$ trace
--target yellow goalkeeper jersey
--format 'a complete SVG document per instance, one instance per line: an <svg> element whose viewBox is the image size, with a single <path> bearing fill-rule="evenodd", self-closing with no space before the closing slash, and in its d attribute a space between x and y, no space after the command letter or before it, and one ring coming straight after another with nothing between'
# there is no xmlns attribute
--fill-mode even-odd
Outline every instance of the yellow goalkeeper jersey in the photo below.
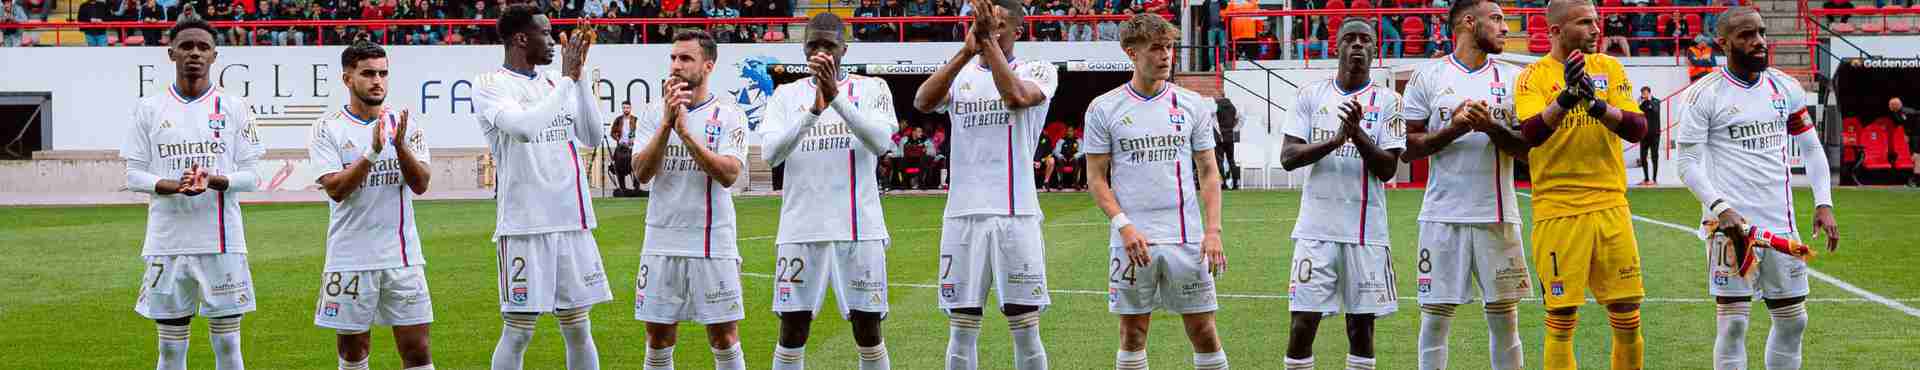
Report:
<svg viewBox="0 0 1920 370"><path fill-rule="evenodd" d="M1551 137L1544 143L1530 150L1528 164L1533 186L1533 204L1535 220L1570 216L1628 205L1625 195L1625 170L1622 139L1597 120L1580 110L1565 113ZM1548 56L1526 67L1519 76L1515 103L1517 116L1526 119L1542 113L1564 87L1564 63ZM1639 113L1638 105L1631 97L1632 85L1618 59L1602 54L1589 54L1585 56L1587 73L1594 81L1595 95L1612 106L1625 111Z"/></svg>

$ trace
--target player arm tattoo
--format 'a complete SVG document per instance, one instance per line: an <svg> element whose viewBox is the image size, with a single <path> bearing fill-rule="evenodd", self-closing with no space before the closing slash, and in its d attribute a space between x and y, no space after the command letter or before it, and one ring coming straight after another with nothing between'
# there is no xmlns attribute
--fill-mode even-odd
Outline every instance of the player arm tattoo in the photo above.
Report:
<svg viewBox="0 0 1920 370"><path fill-rule="evenodd" d="M1281 155L1283 168L1290 171L1312 164L1330 154L1345 144L1347 139L1341 135L1337 135L1332 139L1318 143L1308 143L1298 136L1286 135Z"/></svg>
<svg viewBox="0 0 1920 370"><path fill-rule="evenodd" d="M1036 84L1019 78L1018 73L1008 62L1006 56L997 48L987 48L981 52L981 60L986 64L992 75L994 83L1002 99L1009 108L1015 109L1035 106L1045 101L1046 93Z"/></svg>
<svg viewBox="0 0 1920 370"><path fill-rule="evenodd" d="M1400 157L1401 160L1409 162L1432 155L1443 149L1459 138L1470 132L1462 126L1448 124L1442 125L1439 130L1429 131L1428 124L1433 118L1417 120L1406 120L1407 147Z"/></svg>
<svg viewBox="0 0 1920 370"><path fill-rule="evenodd" d="M948 95L953 81L960 71L967 67L975 55L968 48L964 48L931 75L916 91L914 103L915 109L923 113L932 113L940 106L950 98Z"/></svg>

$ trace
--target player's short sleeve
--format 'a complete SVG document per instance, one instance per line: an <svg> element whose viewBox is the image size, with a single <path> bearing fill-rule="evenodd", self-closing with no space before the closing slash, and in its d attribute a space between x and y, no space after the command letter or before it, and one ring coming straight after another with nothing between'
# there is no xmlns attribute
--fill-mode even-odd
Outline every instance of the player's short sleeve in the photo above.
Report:
<svg viewBox="0 0 1920 370"><path fill-rule="evenodd" d="M243 166L243 170L253 170L252 165L266 154L266 148L260 136L257 123L248 103L244 98L233 98L233 105L227 109L232 116L236 117L241 126L241 130L234 143L239 147L240 153L236 158L237 164Z"/></svg>
<svg viewBox="0 0 1920 370"><path fill-rule="evenodd" d="M899 120L890 86L885 79L869 77L865 79L873 81L866 95L861 98L867 100L866 106L873 110L879 115L875 117L884 118L888 127L897 129Z"/></svg>
<svg viewBox="0 0 1920 370"><path fill-rule="evenodd" d="M319 176L323 177L343 170L346 155L340 152L340 148L325 120L311 126L307 147L310 166L320 172ZM316 183L321 180L317 176Z"/></svg>
<svg viewBox="0 0 1920 370"><path fill-rule="evenodd" d="M1517 80L1514 100L1516 119L1523 121L1544 112L1549 101L1553 99L1556 91L1551 90L1553 85L1561 78L1558 71L1549 71L1543 64L1547 61L1541 61L1531 65L1522 70Z"/></svg>
<svg viewBox="0 0 1920 370"><path fill-rule="evenodd" d="M1638 102L1632 96L1634 89L1633 85L1623 66L1619 64L1618 60L1609 58L1606 64L1606 70L1610 77L1608 83L1612 85L1607 94L1607 103L1624 111L1635 113L1641 113Z"/></svg>
<svg viewBox="0 0 1920 370"><path fill-rule="evenodd" d="M1430 74L1429 69L1423 67L1415 70L1406 87L1400 110L1398 113L1401 118L1412 121L1423 121L1428 119L1431 114L1430 106L1432 94L1428 91L1430 84L1427 80Z"/></svg>
<svg viewBox="0 0 1920 370"><path fill-rule="evenodd" d="M1097 99L1085 113L1084 118L1085 136L1082 140L1081 149L1083 153L1092 154L1110 154L1112 141L1110 123L1106 113L1105 100Z"/></svg>
<svg viewBox="0 0 1920 370"><path fill-rule="evenodd" d="M1058 67L1052 63L1037 61L1021 64L1016 72L1020 80L1033 83L1039 87L1046 100L1050 100L1054 96L1058 82Z"/></svg>
<svg viewBox="0 0 1920 370"><path fill-rule="evenodd" d="M721 132L722 137L717 140L718 148L717 152L722 155L732 157L740 161L742 173L745 173L747 161L748 148L747 137L749 133L746 128L747 119L745 113L737 109L728 109L725 114L732 116L724 121Z"/></svg>
<svg viewBox="0 0 1920 370"><path fill-rule="evenodd" d="M1378 126L1378 131L1375 135L1375 141L1381 149L1406 149L1406 138L1405 121L1399 113L1401 107L1396 107L1383 113L1382 120L1384 124Z"/></svg>
<svg viewBox="0 0 1920 370"><path fill-rule="evenodd" d="M1189 138L1189 142L1191 146L1191 151L1196 152L1211 150L1217 146L1215 135L1218 125L1215 113L1215 106L1210 100L1200 99L1199 95L1194 95L1195 99L1190 113L1194 116Z"/></svg>
<svg viewBox="0 0 1920 370"><path fill-rule="evenodd" d="M1296 92L1295 102L1290 110L1293 117L1282 123L1282 135L1298 138L1304 141L1311 140L1310 130L1312 113L1310 109L1309 98L1309 93L1306 88Z"/></svg>
<svg viewBox="0 0 1920 370"><path fill-rule="evenodd" d="M1671 116L1676 128L1672 131L1676 143L1697 144L1708 142L1710 136L1712 108L1715 104L1712 94L1707 87L1710 83L1697 83L1681 92L1670 105L1676 108Z"/></svg>

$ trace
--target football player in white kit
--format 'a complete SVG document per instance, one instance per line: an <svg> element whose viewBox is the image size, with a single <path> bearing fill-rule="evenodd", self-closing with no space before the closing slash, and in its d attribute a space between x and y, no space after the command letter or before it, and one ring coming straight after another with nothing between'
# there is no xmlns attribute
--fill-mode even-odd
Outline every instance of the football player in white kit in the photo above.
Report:
<svg viewBox="0 0 1920 370"><path fill-rule="evenodd" d="M312 129L308 146L309 159L323 171L316 181L330 198L326 261L314 318L315 325L336 330L340 370L366 370L370 356L370 325L390 325L403 363L407 370L433 369L429 348L429 323L434 319L412 202L414 196L425 193L430 182L429 153L424 143L424 131L410 125L408 112L393 113L384 107L388 84L389 62L384 48L361 40L346 49L341 56L342 81L351 93L349 104L322 117Z"/></svg>
<svg viewBox="0 0 1920 370"><path fill-rule="evenodd" d="M1456 305L1473 302L1476 286L1487 316L1492 369L1503 370L1525 368L1518 327L1517 303L1531 294L1513 180L1514 157L1523 157L1529 148L1515 128L1513 92L1521 67L1492 61L1488 56L1501 53L1507 28L1500 4L1485 0L1455 0L1446 17L1456 32L1453 53L1417 67L1407 86L1401 114L1406 123L1407 149L1400 158L1407 162L1429 157L1430 176L1420 216L1417 289L1421 305L1418 369L1448 369L1448 338Z"/></svg>
<svg viewBox="0 0 1920 370"><path fill-rule="evenodd" d="M1180 315L1193 350L1193 368L1205 370L1228 369L1227 359L1215 329L1214 313L1217 309L1214 274L1227 266L1221 238L1220 209L1220 175L1214 155L1214 101L1170 82L1173 55L1178 42L1178 29L1156 14L1138 14L1121 24L1120 42L1135 67L1130 82L1095 98L1086 110L1084 150L1087 155L1089 190L1098 206L1111 218L1108 311L1118 315L1122 336L1115 360L1115 369L1148 369L1146 346L1152 311L1160 307Z"/></svg>
<svg viewBox="0 0 1920 370"><path fill-rule="evenodd" d="M1700 230L1706 239L1708 291L1717 301L1714 359L1715 369L1747 369L1746 333L1751 299L1757 294L1764 300L1773 321L1764 351L1766 369L1801 369L1802 340L1808 321L1805 299L1810 294L1806 261L1769 248L1753 248L1758 264L1750 281L1734 272L1736 249L1748 246L1729 242L1729 235L1744 235L1747 224L1786 238L1799 240L1787 153L1799 149L1813 190L1815 234L1826 234L1829 252L1838 245L1827 159L1807 107L1815 103L1792 76L1770 67L1765 23L1756 8L1734 7L1719 18L1715 42L1728 53L1726 66L1700 79L1679 95L1675 141L1679 144L1677 161L1682 179L1703 206L1702 221L1717 221L1718 230Z"/></svg>
<svg viewBox="0 0 1920 370"><path fill-rule="evenodd" d="M844 22L835 14L822 12L809 20L804 51L814 76L783 85L775 91L766 112L769 131L766 147L769 164L787 166L777 243L776 279L771 309L781 318L780 338L773 357L773 370L805 369L804 352L812 321L830 287L836 292L840 315L851 322L862 370L890 369L890 358L882 341L881 324L889 311L885 254L891 239L885 225L875 174L879 154L889 150L896 120L890 89L883 79L842 73L838 63L847 50L843 35Z"/></svg>
<svg viewBox="0 0 1920 370"><path fill-rule="evenodd" d="M1312 164L1304 189L1298 217L1291 236L1294 240L1289 288L1291 325L1285 364L1287 369L1314 369L1312 350L1318 324L1325 314L1345 313L1350 352L1346 357L1348 369L1374 369L1373 335L1375 318L1397 311L1394 273L1391 264L1383 184L1394 176L1406 140L1399 115L1400 96L1388 88L1371 84L1368 68L1374 57L1375 35L1371 24L1359 18L1349 18L1338 31L1339 68L1335 77L1303 87L1291 109L1295 117L1284 125L1285 143L1282 152L1283 167L1292 170Z"/></svg>
<svg viewBox="0 0 1920 370"><path fill-rule="evenodd" d="M597 227L581 156L582 149L600 146L606 133L590 90L591 82L581 79L586 54L592 43L591 33L563 35L564 52L559 75L535 67L553 63L554 43L549 20L529 4L508 5L497 22L497 31L503 39L505 60L500 69L475 77L475 108L497 169L497 224L493 241L497 242L498 291L505 324L492 358L493 369L520 369L539 314L552 312L557 318L566 346L567 367L571 369L598 369L598 358L588 314L592 305L610 300L612 296L592 229Z"/></svg>
<svg viewBox="0 0 1920 370"><path fill-rule="evenodd" d="M1014 40L1021 36L1024 14L1022 2L1015 0L970 0L974 17L962 49L918 88L913 106L923 112L948 112L952 124L951 183L942 226L940 269L940 307L948 311L950 328L946 369L973 369L977 367L977 345L984 304L989 287L996 291L1013 338L1015 368L1021 370L1047 369L1047 357L1039 332L1040 314L1049 303L1041 228L1043 218L1035 190L1032 160L1057 82L1057 68L1050 62L1012 59Z"/></svg>
<svg viewBox="0 0 1920 370"><path fill-rule="evenodd" d="M119 153L127 163L127 190L152 194L142 252L145 270L135 311L156 323L158 338L157 370L186 369L190 321L195 314L209 317L210 336L217 370L243 370L240 329L242 315L255 310L255 295L247 260L244 228L236 193L256 190L259 177L254 168L264 150L255 134L249 105L240 97L215 88L207 75L216 58L213 26L195 15L180 19L168 32L171 42L166 52L175 69L175 81L165 94L142 98L132 113L133 124Z"/></svg>
<svg viewBox="0 0 1920 370"><path fill-rule="evenodd" d="M634 318L646 323L646 369L672 369L679 322L692 321L705 325L716 369L745 369L745 360L738 343L737 322L745 318L740 277L740 258L731 188L746 173L746 113L733 102L710 94L708 79L718 53L713 38L703 30L688 30L677 33L672 44L669 80L666 84L660 115L643 114L637 127L643 146L635 149L634 165L637 181L651 186L646 219L644 243L635 284Z"/></svg>

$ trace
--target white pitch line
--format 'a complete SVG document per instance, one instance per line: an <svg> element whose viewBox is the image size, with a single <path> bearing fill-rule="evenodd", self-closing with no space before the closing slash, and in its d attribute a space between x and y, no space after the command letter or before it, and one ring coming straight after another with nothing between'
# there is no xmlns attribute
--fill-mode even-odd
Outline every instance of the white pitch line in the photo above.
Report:
<svg viewBox="0 0 1920 370"><path fill-rule="evenodd" d="M1279 295L1226 293L1217 293L1216 297L1223 298L1247 299L1256 300L1288 300L1287 296ZM1642 299L1644 303L1712 303L1714 299L1700 298L1671 298L1650 297ZM1865 298L1810 298L1806 301L1829 303L1879 303ZM1049 293L1055 293L1081 295L1106 295L1110 292L1103 291L1064 289L1050 289ZM938 289L939 285L929 284L899 283L890 283L889 286L928 289ZM774 278L769 274L743 272L741 275L764 278ZM1397 297L1402 301L1417 302L1418 298L1411 296ZM1904 298L1897 301L1920 302L1920 298ZM1540 301L1540 298L1527 298L1522 301L1535 302ZM1592 299L1588 299L1588 303L1594 303Z"/></svg>
<svg viewBox="0 0 1920 370"><path fill-rule="evenodd" d="M1890 299L1858 287L1834 277L1818 271L1810 266L1806 269L1810 276L1858 296L1865 301L1876 303L1920 319L1920 310L1904 304L1900 301L1913 301L1904 299ZM1669 228L1690 234L1696 233L1697 229L1636 215L1630 215L1635 220ZM1519 195L1531 198L1531 193L1516 193ZM1820 301L1809 297L1808 301Z"/></svg>

